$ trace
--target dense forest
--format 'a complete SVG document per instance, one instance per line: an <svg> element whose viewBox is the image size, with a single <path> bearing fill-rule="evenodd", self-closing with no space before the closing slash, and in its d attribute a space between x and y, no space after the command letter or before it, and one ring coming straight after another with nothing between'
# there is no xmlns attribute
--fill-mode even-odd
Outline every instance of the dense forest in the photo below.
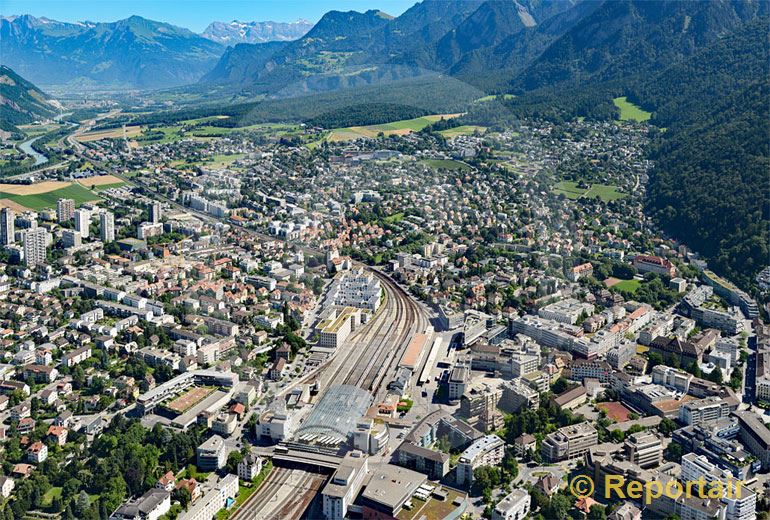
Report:
<svg viewBox="0 0 770 520"><path fill-rule="evenodd" d="M662 227L706 256L713 268L745 287L750 286L757 271L769 263L770 224L770 108L767 101L770 94L770 54L767 36L768 18L750 23L742 30L717 42L692 59L672 67L650 81L633 86L630 90L630 98L654 110L653 123L668 129L651 153L657 166L651 179L648 206Z"/></svg>

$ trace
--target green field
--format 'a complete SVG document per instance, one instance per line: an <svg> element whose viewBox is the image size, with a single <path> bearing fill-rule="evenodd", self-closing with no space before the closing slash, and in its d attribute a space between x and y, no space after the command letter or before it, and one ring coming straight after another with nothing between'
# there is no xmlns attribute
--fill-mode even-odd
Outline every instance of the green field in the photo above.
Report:
<svg viewBox="0 0 770 520"><path fill-rule="evenodd" d="M620 121L630 121L643 122L649 120L651 116L651 112L644 111L639 107L628 101L626 97L613 98L613 102L620 110Z"/></svg>
<svg viewBox="0 0 770 520"><path fill-rule="evenodd" d="M620 291L635 293L641 285L641 281L634 279L630 280L624 280L612 286L612 288L616 289Z"/></svg>
<svg viewBox="0 0 770 520"><path fill-rule="evenodd" d="M553 190L558 194L564 194L568 199L576 200L583 197L594 198L598 196L606 202L623 198L627 196L626 194L619 192L615 186L598 184L594 184L588 189L578 187L578 183L573 181L560 181Z"/></svg>
<svg viewBox="0 0 770 520"><path fill-rule="evenodd" d="M446 138L449 139L462 135L470 135L477 131L480 133L486 132L486 127L481 126L469 125L462 125L457 127L451 128L437 132Z"/></svg>
<svg viewBox="0 0 770 520"><path fill-rule="evenodd" d="M79 184L75 183L67 187L45 193L30 195L18 195L0 192L0 199L7 198L27 208L34 210L39 210L56 207L58 199L63 198L73 199L78 207L86 202L102 200L99 196Z"/></svg>
<svg viewBox="0 0 770 520"><path fill-rule="evenodd" d="M401 135L419 131L433 123L443 118L447 119L456 117L460 114L435 114L407 120L402 120L381 124L361 126L356 126L333 129L327 139L333 141L351 140L363 137L374 138L380 133L387 135Z"/></svg>
<svg viewBox="0 0 770 520"><path fill-rule="evenodd" d="M428 159L419 161L420 163L433 168L437 169L460 170L469 170L470 168L467 164L462 162L449 159Z"/></svg>

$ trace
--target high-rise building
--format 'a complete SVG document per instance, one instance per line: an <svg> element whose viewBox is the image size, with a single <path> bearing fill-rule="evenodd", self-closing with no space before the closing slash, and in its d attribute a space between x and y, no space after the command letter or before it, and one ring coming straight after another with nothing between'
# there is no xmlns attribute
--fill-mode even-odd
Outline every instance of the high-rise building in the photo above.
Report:
<svg viewBox="0 0 770 520"><path fill-rule="evenodd" d="M83 239L88 239L91 216L89 211L85 209L81 208L74 211L75 224L75 228L80 234Z"/></svg>
<svg viewBox="0 0 770 520"><path fill-rule="evenodd" d="M70 230L64 230L62 236L62 243L65 248L78 247L82 245L81 235L78 231Z"/></svg>
<svg viewBox="0 0 770 520"><path fill-rule="evenodd" d="M105 211L100 214L100 237L101 241L105 243L114 241L115 239L114 214L110 212Z"/></svg>
<svg viewBox="0 0 770 520"><path fill-rule="evenodd" d="M74 200L70 199L59 199L57 202L57 218L60 223L69 221L74 217L75 209L75 204Z"/></svg>
<svg viewBox="0 0 770 520"><path fill-rule="evenodd" d="M160 222L161 218L161 206L159 202L152 202L149 207L149 212L150 222L155 223Z"/></svg>
<svg viewBox="0 0 770 520"><path fill-rule="evenodd" d="M663 447L659 438L651 433L643 432L639 432L630 435L625 442L625 450L629 460L644 469L657 467L662 463Z"/></svg>
<svg viewBox="0 0 770 520"><path fill-rule="evenodd" d="M46 259L47 231L43 228L26 230L23 234L23 245L24 263L29 267L33 267L45 263Z"/></svg>
<svg viewBox="0 0 770 520"><path fill-rule="evenodd" d="M3 208L0 212L0 245L8 245L14 243L15 239L14 235L15 233L15 214L13 210L9 208Z"/></svg>

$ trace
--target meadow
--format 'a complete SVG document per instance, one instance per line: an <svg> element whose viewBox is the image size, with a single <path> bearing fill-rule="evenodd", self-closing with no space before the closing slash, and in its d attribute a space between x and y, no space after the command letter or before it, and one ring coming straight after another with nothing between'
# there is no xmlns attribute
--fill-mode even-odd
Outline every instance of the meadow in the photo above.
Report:
<svg viewBox="0 0 770 520"><path fill-rule="evenodd" d="M564 194L568 199L576 200L583 197L590 198L600 197L603 201L608 202L626 197L627 195L621 192L617 191L617 187L609 185L598 184L594 184L588 189L578 187L578 183L573 181L561 181L555 186L554 191L558 194Z"/></svg>
<svg viewBox="0 0 770 520"><path fill-rule="evenodd" d="M330 141L340 141L356 139L361 137L374 138L380 133L386 135L405 135L413 132L417 132L443 118L446 119L457 117L462 114L435 114L412 119L395 121L393 122L373 125L339 128L332 130L327 138Z"/></svg>
<svg viewBox="0 0 770 520"><path fill-rule="evenodd" d="M628 101L626 97L613 98L613 102L620 110L620 121L632 121L641 122L648 121L652 115L651 112L644 111L639 107Z"/></svg>

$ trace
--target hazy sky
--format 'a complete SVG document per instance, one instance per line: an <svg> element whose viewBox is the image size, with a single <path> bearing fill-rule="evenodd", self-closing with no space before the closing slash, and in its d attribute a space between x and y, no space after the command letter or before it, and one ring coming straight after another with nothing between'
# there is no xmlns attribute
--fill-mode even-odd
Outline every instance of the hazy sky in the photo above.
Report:
<svg viewBox="0 0 770 520"><path fill-rule="evenodd" d="M134 14L188 28L199 33L212 21L229 21L235 19L243 21L295 21L301 17L315 23L328 10L357 10L380 9L392 15L398 15L413 5L417 0L211 0L0 0L0 15L29 14L64 21L114 21Z"/></svg>

